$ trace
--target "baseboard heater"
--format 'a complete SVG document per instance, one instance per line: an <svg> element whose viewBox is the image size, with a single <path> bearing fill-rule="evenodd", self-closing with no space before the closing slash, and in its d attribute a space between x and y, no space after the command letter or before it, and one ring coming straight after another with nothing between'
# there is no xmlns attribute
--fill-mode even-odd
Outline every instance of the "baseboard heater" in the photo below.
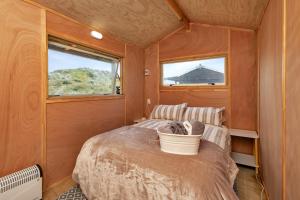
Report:
<svg viewBox="0 0 300 200"><path fill-rule="evenodd" d="M38 165L34 165L34 166L21 170L6 176L0 178L0 200L38 200L42 199L42 173L41 169Z"/></svg>

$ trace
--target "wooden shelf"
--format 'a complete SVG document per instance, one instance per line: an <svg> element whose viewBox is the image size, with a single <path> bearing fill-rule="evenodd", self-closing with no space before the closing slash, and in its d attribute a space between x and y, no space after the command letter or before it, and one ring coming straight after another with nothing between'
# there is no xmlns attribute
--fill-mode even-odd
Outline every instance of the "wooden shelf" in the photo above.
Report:
<svg viewBox="0 0 300 200"><path fill-rule="evenodd" d="M233 159L234 159L237 164L246 165L246 166L255 167L259 167L256 164L256 159L254 155L243 154L243 153L232 152L231 155Z"/></svg>
<svg viewBox="0 0 300 200"><path fill-rule="evenodd" d="M236 152L232 152L231 155L231 156L236 163L239 164L257 168L256 169L256 173L258 173L259 164L258 161L258 142L259 136L256 131L243 130L239 129L230 129L230 135L234 137L239 137L248 138L254 140L253 155L250 155Z"/></svg>
<svg viewBox="0 0 300 200"><path fill-rule="evenodd" d="M233 136L239 137L252 138L254 139L259 138L259 137L256 131L243 130L237 129L230 129L230 135Z"/></svg>

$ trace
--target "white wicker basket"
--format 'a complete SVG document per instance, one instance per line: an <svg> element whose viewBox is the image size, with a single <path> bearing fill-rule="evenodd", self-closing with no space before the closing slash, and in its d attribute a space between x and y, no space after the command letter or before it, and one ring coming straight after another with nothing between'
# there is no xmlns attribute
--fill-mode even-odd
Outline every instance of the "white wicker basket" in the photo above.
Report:
<svg viewBox="0 0 300 200"><path fill-rule="evenodd" d="M160 132L158 128L157 131L158 134L160 139L160 143L161 151L174 154L185 155L197 155L200 143L201 137L203 135L183 135L171 134Z"/></svg>

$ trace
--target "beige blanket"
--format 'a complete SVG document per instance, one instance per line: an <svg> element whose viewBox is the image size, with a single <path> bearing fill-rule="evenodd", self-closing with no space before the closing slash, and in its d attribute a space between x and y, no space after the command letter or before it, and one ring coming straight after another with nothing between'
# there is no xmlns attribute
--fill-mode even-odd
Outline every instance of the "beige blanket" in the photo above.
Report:
<svg viewBox="0 0 300 200"><path fill-rule="evenodd" d="M89 200L98 199L123 200L141 200L146 199L157 200L155 199L163 200L167 199L174 200L204 200L208 199L212 200L223 199L225 200L238 199L232 188L233 181L237 172L236 166L229 156L217 145L208 141L201 141L198 156L187 156L168 154L160 151L159 141L157 134L154 130L138 127L130 126L118 129L98 135L88 140L84 145L77 159L76 165L73 174L73 178L80 186L83 192Z"/></svg>

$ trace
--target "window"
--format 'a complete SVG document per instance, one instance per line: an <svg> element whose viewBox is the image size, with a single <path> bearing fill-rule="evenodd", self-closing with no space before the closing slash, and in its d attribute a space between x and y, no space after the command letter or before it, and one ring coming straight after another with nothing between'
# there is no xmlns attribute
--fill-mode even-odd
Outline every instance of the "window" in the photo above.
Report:
<svg viewBox="0 0 300 200"><path fill-rule="evenodd" d="M212 85L226 85L226 58L224 55L223 57L219 57L200 59L185 61L179 61L162 63L161 68L162 66L162 86L194 86L201 85L199 86Z"/></svg>
<svg viewBox="0 0 300 200"><path fill-rule="evenodd" d="M55 38L49 36L48 47L48 97L59 96L76 96L80 95L84 96L91 95L111 95L120 94L120 59L115 57L105 55L100 53L95 50L91 49L75 44Z"/></svg>

